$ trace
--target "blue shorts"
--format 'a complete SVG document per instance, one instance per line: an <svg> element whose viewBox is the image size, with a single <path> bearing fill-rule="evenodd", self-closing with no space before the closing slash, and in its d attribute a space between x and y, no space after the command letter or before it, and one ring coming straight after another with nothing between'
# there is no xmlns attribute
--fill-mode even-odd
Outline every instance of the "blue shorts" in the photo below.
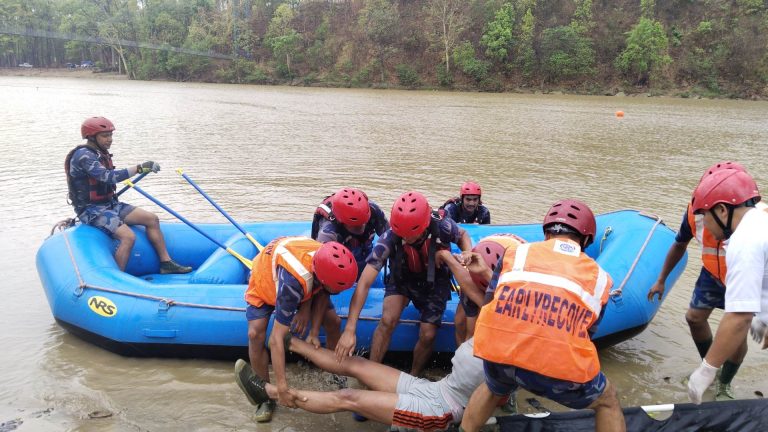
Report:
<svg viewBox="0 0 768 432"><path fill-rule="evenodd" d="M128 214L134 210L135 206L126 203L118 202L114 202L102 205L89 205L79 216L80 220L84 223L98 228L107 234L113 236L117 229L124 224L124 221Z"/></svg>
<svg viewBox="0 0 768 432"><path fill-rule="evenodd" d="M696 282L692 295L689 307L693 309L700 309L711 310L715 308L724 309L725 286L721 282L705 269L702 267L699 277Z"/></svg>
<svg viewBox="0 0 768 432"><path fill-rule="evenodd" d="M414 305L420 313L420 320L421 322L440 326L447 303L451 296L450 280L445 278L437 278L434 284L434 288L425 281L407 281L401 284L390 283L385 286L385 298L391 295L401 295L407 297Z"/></svg>
<svg viewBox="0 0 768 432"><path fill-rule="evenodd" d="M251 321L259 319L269 319L276 307L269 305L265 303L261 306L259 308L249 304L246 309L246 317L248 321Z"/></svg>
<svg viewBox="0 0 768 432"><path fill-rule="evenodd" d="M507 365L484 361L485 382L492 393L498 396L504 396L510 394L519 387L573 409L585 409L601 396L606 387L607 381L605 375L601 372L593 379L585 383L576 383L544 376L528 370Z"/></svg>

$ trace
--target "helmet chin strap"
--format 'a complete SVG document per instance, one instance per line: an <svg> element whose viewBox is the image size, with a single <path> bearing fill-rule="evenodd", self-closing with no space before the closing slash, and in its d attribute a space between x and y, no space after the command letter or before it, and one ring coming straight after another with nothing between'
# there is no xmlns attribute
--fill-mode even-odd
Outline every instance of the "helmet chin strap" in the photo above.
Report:
<svg viewBox="0 0 768 432"><path fill-rule="evenodd" d="M108 154L108 150L106 149L101 145L99 143L94 134L86 139L90 142L91 142L103 152Z"/></svg>
<svg viewBox="0 0 768 432"><path fill-rule="evenodd" d="M726 221L725 225L720 218L714 213L714 208L710 210L713 218L720 228L722 229L725 240L729 239L733 232L732 229L732 224L734 211L734 207L729 205L725 205L728 211L727 223Z"/></svg>

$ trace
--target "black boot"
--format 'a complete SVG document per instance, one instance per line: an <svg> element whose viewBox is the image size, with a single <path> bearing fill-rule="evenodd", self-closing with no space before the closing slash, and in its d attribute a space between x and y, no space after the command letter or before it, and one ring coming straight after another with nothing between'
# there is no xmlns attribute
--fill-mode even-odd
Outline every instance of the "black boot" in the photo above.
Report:
<svg viewBox="0 0 768 432"><path fill-rule="evenodd" d="M160 274L183 274L188 273L192 271L192 267L188 266L183 266L179 264L172 260L168 261L160 262Z"/></svg>
<svg viewBox="0 0 768 432"><path fill-rule="evenodd" d="M270 400L265 388L265 382L258 375L254 374L249 363L241 359L238 359L235 366L235 376L237 384L246 396L252 405L260 405L269 402Z"/></svg>

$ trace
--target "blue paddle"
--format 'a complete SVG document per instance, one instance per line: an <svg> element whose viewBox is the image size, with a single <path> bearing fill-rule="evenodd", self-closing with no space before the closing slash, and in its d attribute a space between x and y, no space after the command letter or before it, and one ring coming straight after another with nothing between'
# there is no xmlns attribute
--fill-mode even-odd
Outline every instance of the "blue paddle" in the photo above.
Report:
<svg viewBox="0 0 768 432"><path fill-rule="evenodd" d="M179 168L175 171L180 175L191 185L205 198L228 220L255 245L260 252L265 248L249 233L225 211L205 192L188 176Z"/></svg>
<svg viewBox="0 0 768 432"><path fill-rule="evenodd" d="M132 188L143 195L148 199L156 204L186 224L211 241L219 247L223 249L239 260L244 265L250 270L252 267L252 262L234 250L217 241L194 224L179 214L153 197L129 180L125 180L124 182L127 186Z"/></svg>

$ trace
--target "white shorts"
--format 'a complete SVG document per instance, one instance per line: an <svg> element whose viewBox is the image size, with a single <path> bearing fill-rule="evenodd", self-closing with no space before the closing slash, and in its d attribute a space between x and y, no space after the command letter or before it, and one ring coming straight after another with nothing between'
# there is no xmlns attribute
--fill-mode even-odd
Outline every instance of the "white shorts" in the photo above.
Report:
<svg viewBox="0 0 768 432"><path fill-rule="evenodd" d="M437 383L415 377L405 373L401 373L397 385L398 400L395 409L392 426L396 427L400 431L408 431L412 430L423 431L440 431L445 430L453 424L453 415L450 407L441 394Z"/></svg>

